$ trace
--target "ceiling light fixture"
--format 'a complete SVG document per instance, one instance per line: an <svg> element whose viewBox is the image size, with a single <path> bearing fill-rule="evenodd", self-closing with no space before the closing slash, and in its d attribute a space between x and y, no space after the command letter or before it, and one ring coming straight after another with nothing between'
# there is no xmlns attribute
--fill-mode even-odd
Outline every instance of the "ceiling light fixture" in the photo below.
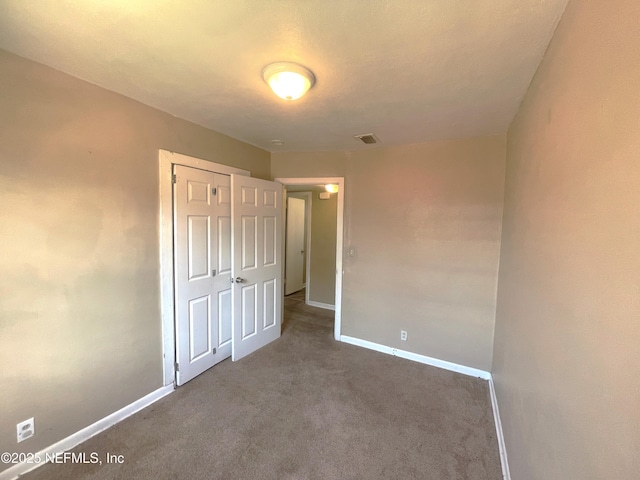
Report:
<svg viewBox="0 0 640 480"><path fill-rule="evenodd" d="M292 62L276 62L265 67L262 74L265 81L278 96L288 101L295 100L303 96L315 83L315 76L310 70L303 66Z"/></svg>
<svg viewBox="0 0 640 480"><path fill-rule="evenodd" d="M326 184L325 186L325 190L329 193L337 193L339 188L337 184Z"/></svg>

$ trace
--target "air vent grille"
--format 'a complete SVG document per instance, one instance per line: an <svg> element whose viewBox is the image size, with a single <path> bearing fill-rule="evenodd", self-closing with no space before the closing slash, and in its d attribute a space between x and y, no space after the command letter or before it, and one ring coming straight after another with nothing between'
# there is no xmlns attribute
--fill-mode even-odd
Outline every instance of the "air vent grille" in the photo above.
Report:
<svg viewBox="0 0 640 480"><path fill-rule="evenodd" d="M374 134L371 133L367 134L355 135L354 138L361 140L363 143L368 144L372 144L379 143L379 140Z"/></svg>

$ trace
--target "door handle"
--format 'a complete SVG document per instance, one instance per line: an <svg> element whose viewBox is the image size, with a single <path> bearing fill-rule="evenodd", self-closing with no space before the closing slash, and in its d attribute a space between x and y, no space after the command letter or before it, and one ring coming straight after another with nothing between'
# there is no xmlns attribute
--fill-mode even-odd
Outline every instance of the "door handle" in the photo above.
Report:
<svg viewBox="0 0 640 480"><path fill-rule="evenodd" d="M241 277L236 277L235 279L235 283L243 283L244 281L245 280Z"/></svg>

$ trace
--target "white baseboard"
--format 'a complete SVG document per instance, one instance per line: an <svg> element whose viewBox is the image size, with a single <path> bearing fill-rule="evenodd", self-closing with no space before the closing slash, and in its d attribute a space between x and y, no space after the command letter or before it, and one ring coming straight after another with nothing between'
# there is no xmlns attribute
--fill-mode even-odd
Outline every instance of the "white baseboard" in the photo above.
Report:
<svg viewBox="0 0 640 480"><path fill-rule="evenodd" d="M493 378L489 378L488 383L489 381L490 394L496 430L497 437L503 476L503 480L511 480L504 437L501 422Z"/></svg>
<svg viewBox="0 0 640 480"><path fill-rule="evenodd" d="M167 385L156 390L130 404L85 428L67 437L35 454L38 458L45 459L47 455L52 456L58 453L67 451L146 407L174 391L174 385ZM0 480L13 480L45 463L43 459L42 463L23 463L17 464L4 471L0 472Z"/></svg>
<svg viewBox="0 0 640 480"><path fill-rule="evenodd" d="M342 335L339 339L343 342L377 351L407 359L432 366L487 380L491 379L491 373L471 367L465 366L415 353L398 349L356 338Z"/></svg>
<svg viewBox="0 0 640 480"><path fill-rule="evenodd" d="M307 303L308 305L321 308L335 311L335 305L328 304L309 300Z"/></svg>

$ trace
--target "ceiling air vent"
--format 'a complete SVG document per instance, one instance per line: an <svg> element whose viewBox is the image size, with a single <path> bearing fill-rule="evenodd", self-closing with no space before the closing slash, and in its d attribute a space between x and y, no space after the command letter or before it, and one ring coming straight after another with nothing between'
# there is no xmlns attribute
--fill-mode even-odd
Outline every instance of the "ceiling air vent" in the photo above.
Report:
<svg viewBox="0 0 640 480"><path fill-rule="evenodd" d="M371 133L367 134L355 135L354 138L361 140L363 143L368 144L372 144L379 143L379 140L374 134Z"/></svg>

